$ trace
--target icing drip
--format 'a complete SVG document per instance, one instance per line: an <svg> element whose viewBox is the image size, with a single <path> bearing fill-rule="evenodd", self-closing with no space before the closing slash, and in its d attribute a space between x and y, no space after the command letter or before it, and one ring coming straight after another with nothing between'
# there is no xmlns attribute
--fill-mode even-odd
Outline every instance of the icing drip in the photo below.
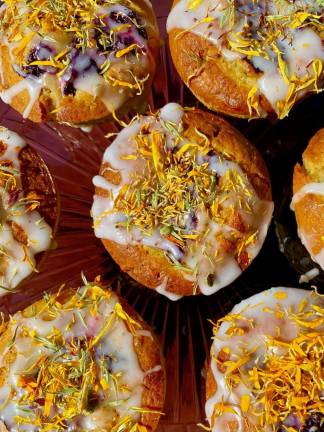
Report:
<svg viewBox="0 0 324 432"><path fill-rule="evenodd" d="M160 110L160 118L165 121L177 125L179 125L182 119L183 115L183 110L181 106L179 104L175 103L170 103L166 105Z"/></svg>
<svg viewBox="0 0 324 432"><path fill-rule="evenodd" d="M28 118L34 105L37 101L40 95L42 88L42 83L34 80L30 78L25 78L7 90L2 91L0 94L1 100L9 105L15 97L24 91L28 91L29 101L27 105L24 110L23 115L24 118Z"/></svg>
<svg viewBox="0 0 324 432"><path fill-rule="evenodd" d="M317 334L322 335L324 330L324 323L320 310L323 305L323 299L311 292L292 288L273 288L243 301L235 307L225 319L221 320L214 330L214 340L211 351L211 373L217 385L216 393L206 402L205 410L212 432L223 432L229 428L229 421L236 432L245 432L250 429L256 432L275 430L280 430L281 425L290 426L292 432L300 431L300 421L293 416L294 407L282 419L283 423L276 423L274 417L271 424L260 424L260 416L253 414L268 407L269 402L267 398L271 397L272 393L266 394L261 407L257 403L257 398L262 396L261 390L254 392L253 383L258 374L261 383L263 379L261 370L267 370L264 362L287 354L288 344L300 336L305 335L307 339L307 331L313 331L314 342ZM310 322L318 317L318 325L308 327L304 322ZM237 374L233 368L233 377L228 370L235 363L239 364ZM315 314L315 308L319 306L319 313ZM282 397L287 401L288 395ZM283 416L283 408L279 414ZM305 404L313 401L307 400Z"/></svg>
<svg viewBox="0 0 324 432"><path fill-rule="evenodd" d="M241 236L240 228L242 224L247 228L245 242L242 247L246 252L245 258L249 261L256 257L263 244L273 214L273 203L260 200L242 170L234 163L223 159L215 154L211 156L198 153L195 160L197 170L202 169L220 183L230 182L239 179L237 187L232 187L223 192L219 192L221 205L225 212L237 211L238 227L232 226L225 221L216 222L210 218L205 210L191 209L183 210L184 236L188 239L182 246L163 232L162 226L156 225L148 232L135 225L127 224L128 216L115 206L127 185L138 182L138 178L145 179L147 175L147 161L142 157L137 155L138 148L135 139L145 130L144 137L156 133L162 133L165 147L171 153L180 152L194 144L181 138L183 109L178 105L173 103L163 107L157 117L151 116L136 118L128 127L124 128L114 141L107 149L103 158L103 174L93 179L94 185L106 194L95 194L92 210L95 233L98 238L110 240L122 245L140 245L160 249L182 271L185 278L197 285L203 294L210 295L234 281L243 272L230 246ZM166 290L167 278L155 289L172 300L178 300L180 297ZM105 178L105 173L118 173L121 181L116 185ZM239 205L238 193L244 193L244 205ZM168 187L175 188L173 181ZM194 190L189 194L195 196Z"/></svg>
<svg viewBox="0 0 324 432"><path fill-rule="evenodd" d="M1 286L0 295L4 294L9 290L15 288L21 281L32 273L36 266L35 255L46 250L50 247L52 232L51 228L46 222L42 220L41 215L35 210L28 210L28 197L25 197L22 191L20 172L19 152L26 146L25 141L16 134L4 128L0 128L0 142L4 149L0 157L0 171L1 175L0 200L0 220L1 224L0 235L0 247L1 251L0 268L0 284ZM16 236L14 230L14 226L23 232L23 239ZM9 160L11 163L9 173L6 167Z"/></svg>
<svg viewBox="0 0 324 432"><path fill-rule="evenodd" d="M92 284L78 290L68 301L56 303L56 296L47 297L44 303L34 305L34 312L24 312L15 314L9 325L15 337L13 347L5 347L0 358L0 365L6 372L6 378L0 388L1 418L10 432L25 431L46 431L49 423L59 431L68 430L107 431L129 415L129 420L126 424L130 429L139 418L139 412L133 407L141 409L144 377L161 369L161 365L157 365L151 370L144 373L140 366L134 346L134 337L129 328L141 329L140 324L132 323L129 316L124 312L115 294L103 290ZM60 386L71 391L59 402L60 395L51 397L51 387L58 392ZM74 402L76 397L87 402L84 408L77 408ZM82 376L88 376L87 393L81 396L84 380ZM5 360L13 349L15 353L11 361ZM48 382L46 387L47 374L51 374L53 380ZM56 373L50 369L52 362L55 362ZM35 384L31 392L27 382ZM84 368L83 374L78 375L79 368ZM80 387L73 387L80 378ZM50 399L50 411L46 410ZM33 393L44 398L40 400ZM44 386L44 391L36 383ZM95 404L92 409L88 404Z"/></svg>
<svg viewBox="0 0 324 432"><path fill-rule="evenodd" d="M308 195L315 195L324 196L324 183L314 182L316 183L309 183L305 185L299 190L296 193L293 197L291 205L291 209L295 212L295 207L297 203L298 203ZM318 254L313 254L313 243L311 234L307 234L300 229L298 231L300 239L310 254L314 262L318 263L324 271L324 245L321 250Z"/></svg>
<svg viewBox="0 0 324 432"><path fill-rule="evenodd" d="M178 295L170 292L166 290L168 279L169 278L165 278L165 280L161 283L162 284L154 289L158 292L158 293L163 295L172 301L177 301L183 297L183 296Z"/></svg>
<svg viewBox="0 0 324 432"><path fill-rule="evenodd" d="M3 19L7 24L0 35L2 42L8 49L12 66L19 75L25 79L0 94L4 103L10 103L15 96L27 89L29 96L29 102L24 111L23 116L28 117L43 88L49 89L57 106L64 96L74 96L78 89L100 99L111 112L117 110L130 98L143 93L145 83L149 78L149 51L147 30L150 25L128 7L110 2L89 2L82 0L79 6L81 13L76 13L67 0L63 0L61 6L65 13L64 23L52 3L44 0L42 6L33 4L36 0L29 2L19 2L14 6L9 2L5 2L0 11ZM21 38L11 35L11 28L19 26ZM24 51L24 61L17 63L17 54ZM59 30L51 33L53 20ZM37 18L35 11L43 10L44 14ZM88 29L83 34L77 26ZM40 27L35 30L40 21L45 25ZM45 33L44 28L48 29Z"/></svg>
<svg viewBox="0 0 324 432"><path fill-rule="evenodd" d="M324 59L324 49L320 33L321 23L317 27L301 18L307 13L313 14L317 20L323 13L323 8L315 1L300 1L290 2L262 1L254 2L246 0L241 0L235 3L228 0L204 0L193 2L186 0L180 0L172 9L168 18L167 27L169 33L175 29L181 29L192 32L208 40L218 47L220 51L229 62L242 58L248 58L257 70L262 73L255 91L261 93L266 97L280 117L284 117L289 111L295 100L295 95L300 98L307 91L311 89L317 89L316 81ZM273 40L272 46L268 44L263 51L253 45L260 40L260 35L265 31L265 41L271 37L267 33L267 17L280 17L283 23L281 30ZM258 107L259 115L264 115ZM284 20L293 22L288 25Z"/></svg>
<svg viewBox="0 0 324 432"><path fill-rule="evenodd" d="M308 283L319 275L320 273L318 268L313 268L304 274L300 276L299 281L300 284L304 283Z"/></svg>
<svg viewBox="0 0 324 432"><path fill-rule="evenodd" d="M76 90L81 90L94 96L99 98L105 105L110 112L114 111L118 109L123 103L126 100L127 96L125 93L119 93L114 90L111 86L107 86L107 84L103 77L94 72L82 75L74 81L74 86Z"/></svg>
<svg viewBox="0 0 324 432"><path fill-rule="evenodd" d="M311 194L324 196L324 183L320 183L316 182L314 183L309 183L305 185L299 190L296 193L293 197L291 205L291 209L295 211L295 205L303 199L306 195L310 195Z"/></svg>

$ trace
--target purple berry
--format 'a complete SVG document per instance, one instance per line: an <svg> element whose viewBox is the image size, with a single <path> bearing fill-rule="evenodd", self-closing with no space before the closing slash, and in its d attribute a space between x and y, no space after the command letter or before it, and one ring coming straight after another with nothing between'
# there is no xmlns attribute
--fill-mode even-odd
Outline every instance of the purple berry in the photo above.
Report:
<svg viewBox="0 0 324 432"><path fill-rule="evenodd" d="M36 47L32 48L28 55L27 60L27 65L23 69L26 74L32 75L36 77L39 77L46 72L56 74L56 69L52 67L42 67L35 65L31 65L29 64L38 61L49 60L52 54L55 54L54 49L48 45L42 42Z"/></svg>
<svg viewBox="0 0 324 432"><path fill-rule="evenodd" d="M301 432L324 432L324 415L321 413L313 413L306 421L302 429L301 428Z"/></svg>
<svg viewBox="0 0 324 432"><path fill-rule="evenodd" d="M32 75L36 77L40 77L44 72L45 71L41 70L39 66L34 65L32 66L28 65L23 67L24 72L29 75ZM38 49L39 48L33 48L29 53L27 59L27 63L29 64L35 61L39 60L37 55Z"/></svg>
<svg viewBox="0 0 324 432"><path fill-rule="evenodd" d="M76 92L76 90L73 84L72 80L68 80L64 86L63 91L64 95L69 96L67 95L72 95L74 96Z"/></svg>
<svg viewBox="0 0 324 432"><path fill-rule="evenodd" d="M118 41L113 42L108 39L105 34L106 32L109 33L109 27L104 27L106 28L101 28L100 30L96 29L95 32L95 38L97 46L100 52L113 51L117 49L118 49ZM103 40L104 41L106 42L104 44Z"/></svg>
<svg viewBox="0 0 324 432"><path fill-rule="evenodd" d="M114 11L110 13L110 18L115 22L123 24L130 23L134 24L134 28L136 25L136 29L139 35L145 39L148 39L147 31L146 31L145 27L140 25L140 21L137 15L134 11L129 10L128 14L127 15L124 13L119 11L119 12Z"/></svg>

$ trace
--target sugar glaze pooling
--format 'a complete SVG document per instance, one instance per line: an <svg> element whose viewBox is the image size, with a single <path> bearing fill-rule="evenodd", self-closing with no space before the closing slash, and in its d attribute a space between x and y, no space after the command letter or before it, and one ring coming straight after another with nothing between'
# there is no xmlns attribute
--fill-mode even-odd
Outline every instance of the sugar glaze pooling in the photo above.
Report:
<svg viewBox="0 0 324 432"><path fill-rule="evenodd" d="M139 245L156 248L171 256L173 261L186 266L191 271L183 273L185 278L197 285L203 294L210 295L234 281L243 272L232 254L222 251L222 245L218 244L217 237L224 234L229 236L235 234L235 229L223 224L218 224L210 219L203 211L196 211L194 231L203 234L200 246L183 251L179 246L162 235L157 226L151 234L144 234L136 227L123 228L117 224L127 222L127 215L114 210L115 201L123 187L130 182L138 174L145 177L145 163L144 159L128 156L135 155L137 150L134 138L145 124L151 130L158 130L164 133L166 147L172 149L174 145L174 137L166 125L168 121L173 127L181 129L184 111L178 104L172 103L163 107L157 117L149 116L137 118L127 127L122 130L106 151L103 158L103 165L107 164L112 171L120 173L121 181L118 185L111 184L102 176L96 176L93 180L94 185L105 192L105 196L95 194L92 210L95 233L98 238L110 240L122 245ZM246 250L251 260L258 254L266 236L273 212L273 203L260 200L239 166L214 154L212 157L197 156L197 163L208 163L210 172L221 178L233 171L240 175L249 195L247 199L253 210L249 213L242 210L240 214L247 226L257 230L258 234L254 241L247 245ZM177 300L181 297L166 290L167 279L163 279L160 286L156 287L157 291L173 300ZM224 205L234 205L237 200L234 192L226 197ZM220 258L218 262L210 262L207 254L214 254L216 249L220 251ZM187 217L188 228L190 233L192 222L190 213ZM179 148L185 145L186 141L179 143ZM212 281L209 275L213 275Z"/></svg>
<svg viewBox="0 0 324 432"><path fill-rule="evenodd" d="M281 15L294 16L297 12L306 11L320 15L324 13L324 7L314 0L289 2L284 0L280 2L264 0L256 2L248 0L240 0L236 6L236 21L232 30L229 24L227 14L230 4L229 0L204 0L197 2L198 6L188 0L180 0L171 11L167 23L167 29L169 33L175 29L181 29L192 32L208 40L217 46L225 58L229 61L246 58L244 54L227 46L225 40L235 42L232 33L241 33L248 20L252 32L257 36L258 29L262 28L262 19L266 16L274 16ZM324 49L320 35L309 26L304 28L287 28L286 33L278 37L275 43L277 47L282 53L282 57L286 63L290 75L298 78L315 76L311 65L315 59L324 62ZM288 97L290 90L290 84L280 71L276 52L270 45L267 51L268 59L261 55L251 56L250 60L255 68L263 74L258 81L258 92L264 95L278 114L280 114L281 105ZM306 90L302 89L298 91L297 97L302 97ZM265 115L260 108L259 115Z"/></svg>
<svg viewBox="0 0 324 432"><path fill-rule="evenodd" d="M1 220L0 239L1 257L0 264L1 268L0 277L0 285L5 288L0 288L0 295L4 295L7 291L16 287L21 281L32 273L36 266L35 255L46 250L50 247L52 236L52 230L36 210L27 211L28 201L24 201L25 198L22 189L20 171L19 153L26 145L25 141L15 133L10 131L6 128L0 127L0 142L4 149L0 156L0 173L3 166L3 169L1 177L3 182L0 188L1 210ZM15 223L24 232L28 242L25 244L16 240L11 223ZM5 170L7 162L11 161L10 170L11 178ZM10 185L7 184L15 181L16 187L10 191Z"/></svg>

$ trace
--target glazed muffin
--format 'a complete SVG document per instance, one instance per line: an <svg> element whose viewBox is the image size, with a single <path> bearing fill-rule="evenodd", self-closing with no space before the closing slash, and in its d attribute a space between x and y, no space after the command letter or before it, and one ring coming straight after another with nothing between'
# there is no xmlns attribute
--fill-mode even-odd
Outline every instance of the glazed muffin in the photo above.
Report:
<svg viewBox="0 0 324 432"><path fill-rule="evenodd" d="M159 43L158 29L151 5L147 0L83 0L76 2L65 0L56 1L44 0L25 0L18 2L5 1L0 10L1 22L1 97L4 102L8 103L26 118L39 122L49 119L77 126L90 124L107 118L116 113L122 114L141 105L149 92L156 66L155 60Z"/></svg>
<svg viewBox="0 0 324 432"><path fill-rule="evenodd" d="M324 270L324 214L323 210L324 200L324 129L320 129L311 140L303 155L303 163L295 165L293 180L293 192L294 194L291 207L295 212L298 228L299 237L314 261Z"/></svg>
<svg viewBox="0 0 324 432"><path fill-rule="evenodd" d="M165 380L160 349L151 332L138 316L111 291L102 289L96 282L87 284L76 291L60 290L56 295L48 295L27 309L12 316L9 322L3 323L0 344L1 384L0 388L1 418L5 431L49 431L150 432L155 430L163 407Z"/></svg>
<svg viewBox="0 0 324 432"><path fill-rule="evenodd" d="M296 102L307 94L320 91L323 85L324 76L323 72L324 48L322 43L324 27L323 20L324 7L322 2L314 0L281 1L267 0L258 1L242 0L175 0L167 22L171 52L174 63L182 79L198 99L210 109L233 116L247 118L272 116L285 117Z"/></svg>
<svg viewBox="0 0 324 432"><path fill-rule="evenodd" d="M184 109L173 102L154 114L136 117L117 137L105 152L99 176L93 178L96 189L92 211L96 236L102 240L107 250L123 271L145 286L154 289L175 301L181 297L201 293L209 295L232 282L246 269L262 247L272 215L271 186L266 167L257 150L236 130L223 119L196 109Z"/></svg>
<svg viewBox="0 0 324 432"><path fill-rule="evenodd" d="M25 142L19 135L0 126L0 187L1 209L0 244L0 295L3 295L19 286L20 282L36 270L36 255L49 249L51 245L52 235L56 217L52 186L47 173L41 165L39 158L35 152Z"/></svg>
<svg viewBox="0 0 324 432"><path fill-rule="evenodd" d="M317 293L293 288L273 288L241 302L225 317L221 319L214 326L214 340L211 350L211 357L207 375L206 390L207 394L206 413L212 432L271 432L322 432L324 424L323 377L324 298Z"/></svg>

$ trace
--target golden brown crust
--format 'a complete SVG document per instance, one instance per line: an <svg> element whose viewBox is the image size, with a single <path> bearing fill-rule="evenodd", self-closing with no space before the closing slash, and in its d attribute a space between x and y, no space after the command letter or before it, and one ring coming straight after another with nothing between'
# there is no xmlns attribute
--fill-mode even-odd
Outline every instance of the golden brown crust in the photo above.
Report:
<svg viewBox="0 0 324 432"><path fill-rule="evenodd" d="M271 184L268 171L265 162L256 148L235 128L229 123L220 117L198 109L193 111L186 111L184 118L184 123L196 127L210 138L213 146L216 152L240 166L246 174L250 182L255 189L260 199L267 200L271 200L272 195L271 190Z"/></svg>
<svg viewBox="0 0 324 432"><path fill-rule="evenodd" d="M28 118L34 122L39 123L48 120L52 120L73 125L87 125L112 118L112 112L106 106L101 99L78 89L75 96L62 96L60 91L54 92L45 86L41 91L40 96L32 108ZM144 69L138 66L139 77L144 78L147 74L151 77L146 81L141 95L136 95L132 92L125 90L127 96L125 102L117 112L117 116L122 116L132 110L136 111L143 103L147 99L152 83L153 78L155 74L158 52L160 45L159 33L155 16L153 10L145 0L136 0L138 10L146 19L148 23L147 31L148 35L148 43L147 64ZM3 45L0 48L0 55L2 60L3 76L3 83L0 79L0 91L7 90L24 79L16 73L12 66L8 48ZM10 104L14 109L22 114L26 108L29 102L29 95L26 89L13 98ZM117 77L120 72L116 71Z"/></svg>
<svg viewBox="0 0 324 432"><path fill-rule="evenodd" d="M178 72L181 78L198 100L211 110L230 115L244 118L250 116L247 101L247 96L253 85L247 86L238 84L229 73L226 73L226 62L220 57L219 52L215 46L202 37L190 32L184 33L179 29L174 29L169 34L169 41L172 58Z"/></svg>
<svg viewBox="0 0 324 432"><path fill-rule="evenodd" d="M206 400L208 400L215 395L215 394L217 390L217 384L214 377L211 369L210 364L209 364L207 368L206 375Z"/></svg>
<svg viewBox="0 0 324 432"><path fill-rule="evenodd" d="M192 131L196 127L210 139L215 150L220 154L238 164L247 175L249 180L255 189L260 199L265 200L271 200L271 185L266 165L257 150L234 128L226 121L214 115L197 109L186 111L183 120L185 127L190 125ZM104 246L123 271L127 273L134 279L145 286L155 289L167 279L166 290L171 293L186 296L197 294L195 285L185 278L185 274L168 261L164 253L156 249L135 245L121 245L109 240L102 239ZM96 193L102 195L103 191L97 188Z"/></svg>
<svg viewBox="0 0 324 432"><path fill-rule="evenodd" d="M314 136L310 141L308 146L305 151L303 155L303 160L305 169L306 169L313 181L324 182L324 129L320 129Z"/></svg>
<svg viewBox="0 0 324 432"><path fill-rule="evenodd" d="M220 54L218 49L215 45L204 38L191 32L184 32L180 29L173 29L169 34L169 41L172 58L178 72L182 79L196 97L206 106L210 109L218 112L237 117L246 118L250 118L251 116L247 102L249 93L252 88L256 86L260 74L256 71L252 65L245 60L236 60L229 62ZM268 113L274 112L268 101L264 97L260 97L260 105L263 110ZM179 2L175 0L174 5Z"/></svg>
<svg viewBox="0 0 324 432"><path fill-rule="evenodd" d="M141 368L144 373L149 373L145 376L144 383L144 387L142 395L142 407L144 407L162 413L164 405L166 381L165 370L165 366L161 347L151 329L134 310L122 299L119 300L127 314L141 324L143 330L151 333L152 337L145 336L139 333L134 335L134 348ZM141 424L147 427L148 431L153 431L157 428L160 417L160 414L146 413L141 413ZM155 367L161 365L161 369L150 373Z"/></svg>
<svg viewBox="0 0 324 432"><path fill-rule="evenodd" d="M124 246L108 240L103 239L102 241L105 247L114 260L120 267L122 271L128 274L139 283L149 288L155 289L162 284L166 277L168 278L166 289L168 292L185 296L191 296L194 292L194 287L193 283L185 279L182 273L173 266L166 258L163 252L156 249L140 246L134 246L130 245Z"/></svg>
<svg viewBox="0 0 324 432"><path fill-rule="evenodd" d="M298 227L310 241L313 255L317 255L323 248L324 244L323 240L324 236L324 214L323 209L324 201L324 197L320 195L306 194L302 199L295 204L295 213ZM294 170L293 183L293 193L296 194L304 185L314 182L324 182L324 129L320 129L311 140L303 155L303 165L297 163Z"/></svg>
<svg viewBox="0 0 324 432"><path fill-rule="evenodd" d="M152 337L139 333L134 335L134 348L142 371L147 374L144 379L144 386L142 396L142 403L141 407L162 413L164 404L166 380L165 371L165 366L161 347L157 339L150 328L135 311L135 310L126 303L123 299L119 298L119 301L126 313L137 322L141 324L141 329L150 333ZM147 428L148 432L152 432L156 430L160 417L159 413L141 413L139 422ZM11 326L7 327L4 323L0 336L0 356L7 347L13 336L13 330ZM36 310L42 310L47 301L42 299L25 310L27 317L30 311L33 316ZM72 290L64 290L57 299L61 302L66 301L76 293ZM5 366L14 361L15 351L14 345L6 354L7 358L4 362ZM161 366L160 370L153 370L157 366Z"/></svg>

